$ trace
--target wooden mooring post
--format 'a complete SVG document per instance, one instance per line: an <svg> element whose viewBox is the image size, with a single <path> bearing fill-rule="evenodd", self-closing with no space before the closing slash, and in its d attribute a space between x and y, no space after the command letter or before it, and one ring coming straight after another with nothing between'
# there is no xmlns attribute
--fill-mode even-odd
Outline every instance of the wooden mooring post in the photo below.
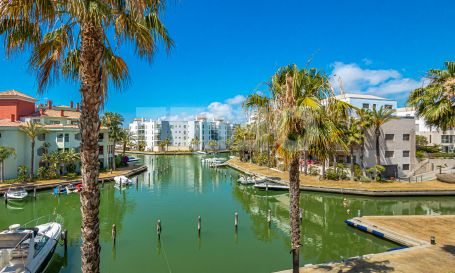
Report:
<svg viewBox="0 0 455 273"><path fill-rule="evenodd" d="M201 233L201 216L198 216L198 222L197 226L198 230L198 236L200 239Z"/></svg>
<svg viewBox="0 0 455 273"><path fill-rule="evenodd" d="M33 190L33 197L36 201L36 187L34 187Z"/></svg>
<svg viewBox="0 0 455 273"><path fill-rule="evenodd" d="M238 212L235 212L234 217L234 222L235 230L237 233L238 229Z"/></svg>
<svg viewBox="0 0 455 273"><path fill-rule="evenodd" d="M64 248L65 253L67 252L68 238L68 232L66 228L63 232Z"/></svg>
<svg viewBox="0 0 455 273"><path fill-rule="evenodd" d="M162 226L161 228L161 222L159 218L157 221L157 223L156 228L158 240L160 240Z"/></svg>
<svg viewBox="0 0 455 273"><path fill-rule="evenodd" d="M115 246L116 242L116 226L114 223L112 226L112 237L113 243Z"/></svg>
<svg viewBox="0 0 455 273"><path fill-rule="evenodd" d="M270 209L268 211L267 220L269 227L271 226L272 218L272 213Z"/></svg>

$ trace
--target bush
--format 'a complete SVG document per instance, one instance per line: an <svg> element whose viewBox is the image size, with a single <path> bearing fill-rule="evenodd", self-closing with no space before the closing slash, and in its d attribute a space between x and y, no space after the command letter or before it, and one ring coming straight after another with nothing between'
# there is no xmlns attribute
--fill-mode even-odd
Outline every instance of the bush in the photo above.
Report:
<svg viewBox="0 0 455 273"><path fill-rule="evenodd" d="M372 181L369 177L365 176L361 176L359 179L360 182L371 182Z"/></svg>
<svg viewBox="0 0 455 273"><path fill-rule="evenodd" d="M429 157L432 158L453 158L455 157L455 153L451 153L437 152L438 153L433 153L429 154Z"/></svg>
<svg viewBox="0 0 455 273"><path fill-rule="evenodd" d="M422 151L428 153L439 153L441 149L439 145L433 145L431 146L418 146L417 149L418 151Z"/></svg>
<svg viewBox="0 0 455 273"><path fill-rule="evenodd" d="M425 153L423 151L417 150L416 153L416 157L419 159L421 159L425 157Z"/></svg>
<svg viewBox="0 0 455 273"><path fill-rule="evenodd" d="M28 176L28 170L27 166L23 165L22 165L18 167L18 175L17 180L20 182L25 182L27 180Z"/></svg>
<svg viewBox="0 0 455 273"><path fill-rule="evenodd" d="M67 173L67 178L69 179L73 179L77 177L78 176L77 173L73 172L69 173Z"/></svg>
<svg viewBox="0 0 455 273"><path fill-rule="evenodd" d="M319 171L317 166L313 165L310 165L308 169L308 174L314 176L315 176L319 175Z"/></svg>
<svg viewBox="0 0 455 273"><path fill-rule="evenodd" d="M328 168L326 172L326 179L331 180L344 180L348 178L347 173L345 169L341 168L336 169L336 170L332 168Z"/></svg>
<svg viewBox="0 0 455 273"><path fill-rule="evenodd" d="M46 168L44 167L39 167L37 171L37 175L38 179L43 180L48 178L48 172Z"/></svg>

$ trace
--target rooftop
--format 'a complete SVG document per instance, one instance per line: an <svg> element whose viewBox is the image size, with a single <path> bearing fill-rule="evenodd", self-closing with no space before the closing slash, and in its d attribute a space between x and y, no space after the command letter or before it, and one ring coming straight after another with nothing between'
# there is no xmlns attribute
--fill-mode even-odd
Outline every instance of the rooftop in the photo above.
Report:
<svg viewBox="0 0 455 273"><path fill-rule="evenodd" d="M351 93L344 93L346 94L342 94L335 96L335 98L340 99L350 98L357 99L362 99L379 100L394 101L394 100L386 98L376 96L367 94Z"/></svg>
<svg viewBox="0 0 455 273"><path fill-rule="evenodd" d="M20 99L28 101L35 102L37 99L34 98L16 90L8 90L6 91L0 92L0 99Z"/></svg>

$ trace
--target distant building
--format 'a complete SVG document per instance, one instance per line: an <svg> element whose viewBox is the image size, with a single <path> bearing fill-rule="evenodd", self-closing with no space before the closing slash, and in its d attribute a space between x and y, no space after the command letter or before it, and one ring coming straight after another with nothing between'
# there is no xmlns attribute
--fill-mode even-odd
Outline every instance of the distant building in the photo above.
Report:
<svg viewBox="0 0 455 273"><path fill-rule="evenodd" d="M80 107L78 102L75 107L71 101L69 106L53 106L50 99L46 105L35 105L36 99L14 90L0 92L0 146L11 147L15 149L16 156L6 160L5 165L5 180L17 177L17 170L20 165L24 165L30 168L31 146L30 140L18 127L29 121L42 124L48 131L46 134L38 136L35 146L35 155L34 170L37 171L44 151L43 144L48 142L49 146L48 151L68 151L72 149L79 153L80 149L81 134L79 129ZM113 149L113 144L109 141L107 128L102 127L100 131L99 140L99 159L100 167L104 168L108 167L112 159Z"/></svg>
<svg viewBox="0 0 455 273"><path fill-rule="evenodd" d="M415 127L415 121L413 116L401 116L397 115L399 118L388 122L381 126L380 147L380 152L381 164L386 168L384 175L390 177L402 177L410 175L417 162L415 155L416 150L415 143L416 128ZM347 102L358 108L371 110L382 107L389 109L397 109L397 101L376 96L364 94L344 94L336 96L337 99ZM376 162L375 135L373 130L370 130L365 145L364 162L369 167L374 166ZM360 149L356 149L354 159L355 163L360 164ZM346 155L342 155L338 158L344 161L350 163L350 158Z"/></svg>
<svg viewBox="0 0 455 273"><path fill-rule="evenodd" d="M406 107L402 108L398 108L396 115L402 117L411 117L415 119L415 126L416 134L423 136L427 139L429 145L441 145L441 151L449 153L455 152L455 130L454 129L443 131L436 128L437 127L428 126L423 118L418 118L415 116L415 112L414 108L410 107Z"/></svg>
<svg viewBox="0 0 455 273"><path fill-rule="evenodd" d="M227 140L230 139L233 133L233 124L219 119L215 120L210 120L204 117L197 117L195 120L185 121L148 120L144 119L134 119L129 125L129 129L136 144L143 140L146 150L155 151L160 151L160 141L169 140L168 150L208 150L213 148L217 150L222 150L227 149ZM214 139L217 143L217 147L209 147L208 142Z"/></svg>

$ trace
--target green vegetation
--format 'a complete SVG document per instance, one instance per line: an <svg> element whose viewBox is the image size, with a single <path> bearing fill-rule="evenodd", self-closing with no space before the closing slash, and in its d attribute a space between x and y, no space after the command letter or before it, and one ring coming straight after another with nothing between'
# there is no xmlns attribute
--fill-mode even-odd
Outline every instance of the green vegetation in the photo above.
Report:
<svg viewBox="0 0 455 273"><path fill-rule="evenodd" d="M0 183L3 183L4 181L4 167L5 169L4 162L5 160L13 156L15 156L15 152L14 148L2 146L0 146L0 169L1 167L0 174Z"/></svg>
<svg viewBox="0 0 455 273"><path fill-rule="evenodd" d="M114 160L112 160L111 166L112 170L116 170L116 164L115 160L116 156L115 153L116 143L120 141L123 136L122 137L123 132L122 125L124 121L124 118L118 113L110 112L106 112L102 118L101 123L102 121L102 125L108 128L108 132L109 138L113 143L113 156Z"/></svg>
<svg viewBox="0 0 455 273"><path fill-rule="evenodd" d="M45 134L47 131L43 126L38 123L34 123L34 122L29 121L24 125L20 125L20 130L26 135L30 138L31 144L31 151L30 172L30 180L33 180L34 174L34 168L35 148L35 142L37 137L42 134Z"/></svg>

